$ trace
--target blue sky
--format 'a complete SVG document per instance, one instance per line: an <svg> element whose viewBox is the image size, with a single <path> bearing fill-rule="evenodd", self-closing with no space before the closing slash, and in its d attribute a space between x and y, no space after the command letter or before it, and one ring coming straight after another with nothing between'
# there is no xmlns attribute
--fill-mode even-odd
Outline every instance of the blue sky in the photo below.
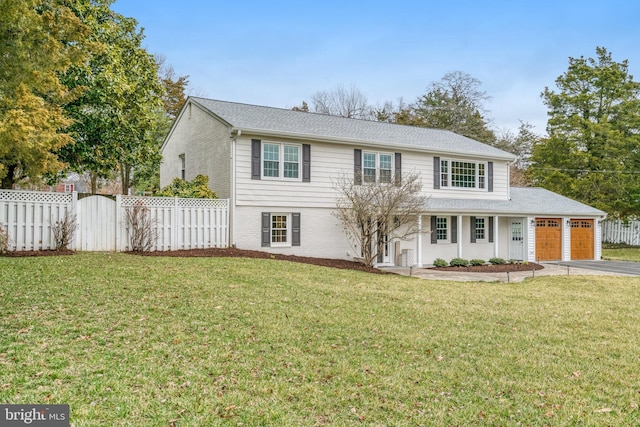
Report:
<svg viewBox="0 0 640 427"><path fill-rule="evenodd" d="M545 87L555 88L555 79L567 70L569 57L594 57L596 45L606 47L617 61L628 60L631 73L640 81L640 2L633 0L594 1L590 0L480 1L350 1L251 1L183 0L179 2L160 0L117 0L111 8L126 16L136 18L146 34L145 46L150 53L163 54L179 75L189 75L192 94L216 99L285 108L299 105L317 91L354 85L367 95L370 104L381 105L385 100L412 102L427 91L429 84L451 71L463 71L478 79L491 99L486 105L493 127L498 130L516 130L521 120L531 123L540 135L545 132L547 110L539 96Z"/></svg>

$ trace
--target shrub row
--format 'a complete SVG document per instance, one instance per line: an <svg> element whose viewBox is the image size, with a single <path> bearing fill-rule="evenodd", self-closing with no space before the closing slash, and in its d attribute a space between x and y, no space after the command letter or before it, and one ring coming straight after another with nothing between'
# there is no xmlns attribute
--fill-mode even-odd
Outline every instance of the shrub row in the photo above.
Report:
<svg viewBox="0 0 640 427"><path fill-rule="evenodd" d="M472 266L480 266L485 264L485 261L481 259L474 259L468 260L461 258L454 258L449 262L441 258L434 259L433 265L436 267L445 267L449 265L451 266L464 267L471 265ZM489 263L493 265L502 265L507 263L506 259L500 258L495 257L488 260Z"/></svg>

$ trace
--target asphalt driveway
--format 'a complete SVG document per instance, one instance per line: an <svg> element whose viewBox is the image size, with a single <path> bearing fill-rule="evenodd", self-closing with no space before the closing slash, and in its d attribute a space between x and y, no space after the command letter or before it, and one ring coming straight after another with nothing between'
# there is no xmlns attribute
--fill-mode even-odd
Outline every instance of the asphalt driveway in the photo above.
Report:
<svg viewBox="0 0 640 427"><path fill-rule="evenodd" d="M619 274L640 276L640 262L612 261L601 260L597 261L569 261L557 262L553 264L585 269L601 271Z"/></svg>

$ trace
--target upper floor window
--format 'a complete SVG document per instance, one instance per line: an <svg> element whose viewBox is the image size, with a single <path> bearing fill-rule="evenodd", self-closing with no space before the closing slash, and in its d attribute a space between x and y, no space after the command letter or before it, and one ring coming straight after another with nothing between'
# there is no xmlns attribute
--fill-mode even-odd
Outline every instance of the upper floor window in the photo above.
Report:
<svg viewBox="0 0 640 427"><path fill-rule="evenodd" d="M362 155L362 175L364 183L373 183L377 182L384 183L392 183L393 167L393 154L389 153L368 152L364 151Z"/></svg>
<svg viewBox="0 0 640 427"><path fill-rule="evenodd" d="M440 159L440 183L441 187L472 189L478 189L482 190L486 188L486 162L482 162L462 161L446 159Z"/></svg>
<svg viewBox="0 0 640 427"><path fill-rule="evenodd" d="M274 178L291 179L295 180L300 179L301 159L301 145L278 143L265 143L262 144L263 153L262 172L262 176L266 178Z"/></svg>

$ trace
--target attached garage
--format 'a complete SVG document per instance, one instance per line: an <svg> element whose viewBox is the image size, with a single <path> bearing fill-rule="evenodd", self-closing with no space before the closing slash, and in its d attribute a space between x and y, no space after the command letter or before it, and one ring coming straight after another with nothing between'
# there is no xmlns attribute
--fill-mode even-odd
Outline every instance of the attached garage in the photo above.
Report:
<svg viewBox="0 0 640 427"><path fill-rule="evenodd" d="M536 259L539 261L556 261L562 259L562 218L536 218L536 229L535 233L536 249Z"/></svg>
<svg viewBox="0 0 640 427"><path fill-rule="evenodd" d="M594 219L571 219L570 224L571 254L571 260L590 260L594 259Z"/></svg>

